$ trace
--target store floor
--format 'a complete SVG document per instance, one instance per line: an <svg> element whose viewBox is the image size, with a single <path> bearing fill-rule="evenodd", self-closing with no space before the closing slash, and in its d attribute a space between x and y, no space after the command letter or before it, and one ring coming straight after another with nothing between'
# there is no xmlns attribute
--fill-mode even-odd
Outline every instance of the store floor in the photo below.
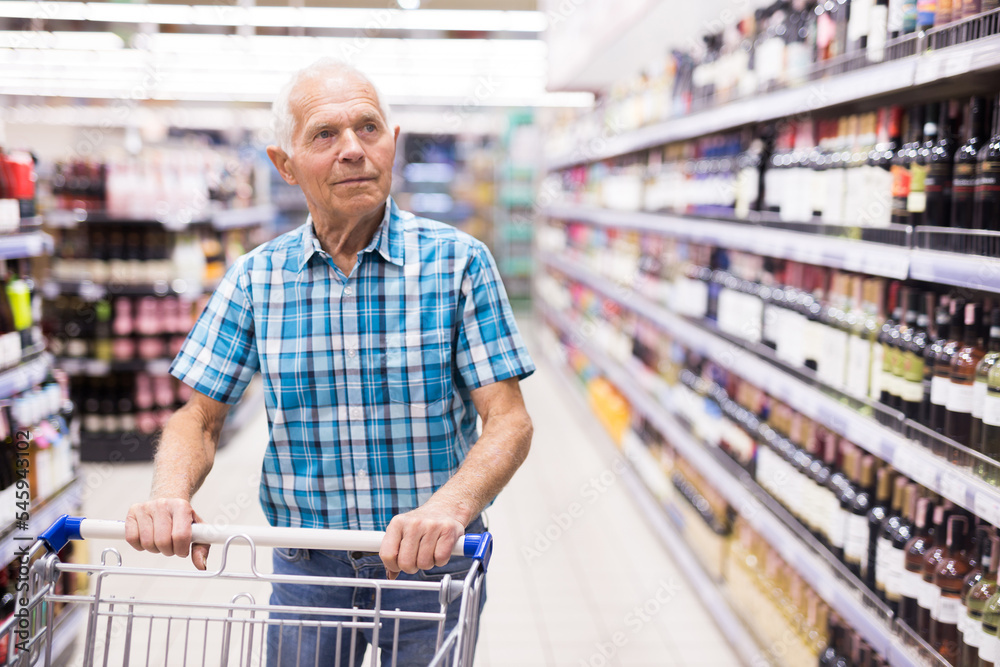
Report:
<svg viewBox="0 0 1000 667"><path fill-rule="evenodd" d="M578 402L535 344L531 319L524 317L521 324L540 370L521 385L536 429L531 456L487 514L497 544L488 580L488 603L483 616L476 665L483 667L530 666L534 665L723 667L740 664L691 588L639 514L625 487L603 435L587 432L593 421L584 417ZM214 469L194 503L204 520L242 524L264 524L264 517L255 499L259 464L267 435L263 410L218 454ZM94 464L83 467L87 488L83 515L95 518L123 518L129 504L147 498L151 476L151 464L106 465ZM126 565L191 568L184 560L125 552ZM143 590L154 584L166 594L179 586L176 582L139 579L129 584ZM105 543L90 543L91 560L98 560ZM270 555L258 553L261 570L270 570ZM220 552L215 547L208 565L218 567ZM266 586L253 593L266 600ZM152 655L163 655L163 647L153 647Z"/></svg>

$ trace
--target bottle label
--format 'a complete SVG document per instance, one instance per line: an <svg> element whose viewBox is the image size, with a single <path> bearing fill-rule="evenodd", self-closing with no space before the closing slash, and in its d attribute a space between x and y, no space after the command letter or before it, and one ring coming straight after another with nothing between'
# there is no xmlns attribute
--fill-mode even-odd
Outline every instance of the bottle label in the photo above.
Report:
<svg viewBox="0 0 1000 667"><path fill-rule="evenodd" d="M911 179L910 170L901 165L894 165L891 167L892 183L892 196L895 198L904 198L908 196L910 189Z"/></svg>
<svg viewBox="0 0 1000 667"><path fill-rule="evenodd" d="M912 594L915 598L918 597L924 583L922 571L911 571L905 568L900 575L899 584L901 592Z"/></svg>
<svg viewBox="0 0 1000 667"><path fill-rule="evenodd" d="M972 413L972 406L974 398L974 384L965 384L952 381L948 393L946 403L946 407L948 411L957 413L968 414Z"/></svg>
<svg viewBox="0 0 1000 667"><path fill-rule="evenodd" d="M928 169L926 165L913 164L909 167L911 176L910 189L907 200L907 210L912 213L923 213L926 209L926 196L925 189Z"/></svg>
<svg viewBox="0 0 1000 667"><path fill-rule="evenodd" d="M920 607L930 611L935 608L937 598L940 597L940 589L932 583L928 582L921 576L921 587L917 590L919 591L917 600Z"/></svg>
<svg viewBox="0 0 1000 667"><path fill-rule="evenodd" d="M951 181L952 173L951 164L947 162L937 162L929 165L925 183L925 191L928 193L941 193L948 194L951 190Z"/></svg>
<svg viewBox="0 0 1000 667"><path fill-rule="evenodd" d="M957 625L960 614L964 614L964 606L961 598L939 595L936 600L936 603L931 615L934 620L943 625Z"/></svg>
<svg viewBox="0 0 1000 667"><path fill-rule="evenodd" d="M991 663L995 663L997 657L1000 652L1000 640L996 635L992 635L984 632L979 648L979 657L982 662Z"/></svg>
<svg viewBox="0 0 1000 667"><path fill-rule="evenodd" d="M844 546L845 557L856 560L860 562L867 553L869 532L868 527L867 516L863 515L859 516L852 513L848 513L847 526L847 533Z"/></svg>
<svg viewBox="0 0 1000 667"><path fill-rule="evenodd" d="M948 394L951 385L950 378L936 375L931 379L931 388L930 399L931 403L941 406L947 406Z"/></svg>
<svg viewBox="0 0 1000 667"><path fill-rule="evenodd" d="M869 382L870 390L869 397L874 400L878 401L882 390L881 383L884 360L884 350L881 344L874 344L871 348L871 355L870 378Z"/></svg>
<svg viewBox="0 0 1000 667"><path fill-rule="evenodd" d="M957 163L954 168L953 189L953 194L958 195L969 195L973 194L976 183L976 164L972 163Z"/></svg>
<svg viewBox="0 0 1000 667"><path fill-rule="evenodd" d="M847 390L857 396L868 396L868 384L871 362L871 343L866 339L856 336L851 336L849 345L848 356Z"/></svg>
<svg viewBox="0 0 1000 667"><path fill-rule="evenodd" d="M844 547L847 517L846 519L847 512L840 508L838 504L835 508L830 524L829 539L831 543L835 548L840 549Z"/></svg>
<svg viewBox="0 0 1000 667"><path fill-rule="evenodd" d="M891 544L889 540L882 537L878 537L876 544L875 579L877 587L883 590L886 590L886 577L888 573L889 563L889 553L891 550Z"/></svg>
<svg viewBox="0 0 1000 667"><path fill-rule="evenodd" d="M963 637L963 641L972 648L978 649L982 644L984 637L982 632L980 620L976 619L966 613L961 616L964 623L964 629L962 629Z"/></svg>
<svg viewBox="0 0 1000 667"><path fill-rule="evenodd" d="M923 381L913 381L905 380L899 383L899 396L904 402L913 403L919 403L923 401L924 388Z"/></svg>
<svg viewBox="0 0 1000 667"><path fill-rule="evenodd" d="M977 379L974 384L973 396L972 413L973 417L981 420L983 417L984 406L987 395L987 381L982 381Z"/></svg>
<svg viewBox="0 0 1000 667"><path fill-rule="evenodd" d="M1000 426L1000 392L992 392L988 391L984 401L982 419L984 424L992 426Z"/></svg>
<svg viewBox="0 0 1000 667"><path fill-rule="evenodd" d="M907 591L903 586L903 578L902 574L905 566L905 550L890 547L889 554L886 560L887 566L887 570L885 578L885 587L887 596L893 599L898 599Z"/></svg>

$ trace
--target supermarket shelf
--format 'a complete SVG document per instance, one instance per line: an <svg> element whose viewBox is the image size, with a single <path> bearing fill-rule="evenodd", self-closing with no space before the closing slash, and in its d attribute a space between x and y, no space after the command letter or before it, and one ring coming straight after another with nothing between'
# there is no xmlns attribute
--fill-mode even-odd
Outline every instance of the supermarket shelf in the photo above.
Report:
<svg viewBox="0 0 1000 667"><path fill-rule="evenodd" d="M212 225L216 230L223 231L240 229L265 224L272 222L278 211L276 207L271 205L260 205L241 209L226 209L215 212L212 217Z"/></svg>
<svg viewBox="0 0 1000 667"><path fill-rule="evenodd" d="M37 535L48 527L63 514L78 514L82 499L84 483L81 478L77 477L56 494L30 511L29 530L32 532L15 531L13 525L6 526L0 539L0 552L3 556L3 562L7 563L14 559L17 548L21 546L29 546ZM16 537L30 537L32 540L17 540Z"/></svg>
<svg viewBox="0 0 1000 667"><path fill-rule="evenodd" d="M934 49L912 56L813 81L801 86L760 95L605 138L549 161L548 171L556 171L580 164L598 161L741 126L804 114L841 105L912 90L916 86L927 86L941 83L960 76L977 77L1000 68L1000 36L991 36L955 46Z"/></svg>
<svg viewBox="0 0 1000 667"><path fill-rule="evenodd" d="M54 250L54 240L48 233L38 232L15 234L0 236L0 260L20 259L52 254Z"/></svg>
<svg viewBox="0 0 1000 667"><path fill-rule="evenodd" d="M888 657L890 664L896 666L919 665L918 661L895 642L892 628L876 617L865 607L859 594L840 581L830 567L771 512L703 446L697 441L652 397L634 380L628 371L585 342L580 347L589 359L622 393L633 407L654 425L676 449L727 501L817 592L850 625L878 652ZM565 332L570 333L575 329L563 316L545 310L548 319Z"/></svg>
<svg viewBox="0 0 1000 667"><path fill-rule="evenodd" d="M157 216L153 214L148 217L142 216L123 216L113 215L105 211L89 211L82 209L54 210L45 214L45 224L54 228L74 228L81 224L87 223L100 224L126 224L138 226L158 226L171 231L183 231L191 227L210 224L211 219L190 219L180 216Z"/></svg>
<svg viewBox="0 0 1000 667"><path fill-rule="evenodd" d="M192 293L185 280L177 279L170 282L163 281L147 284L128 284L116 282L110 283L95 283L89 280L77 281L48 281L42 284L42 292L45 298L53 299L61 295L70 295L79 296L88 301L97 301L109 295L114 296L177 296L195 299L208 289Z"/></svg>
<svg viewBox="0 0 1000 667"><path fill-rule="evenodd" d="M36 357L4 372L0 373L0 401L27 390L44 380L52 364L53 357L46 352Z"/></svg>
<svg viewBox="0 0 1000 667"><path fill-rule="evenodd" d="M63 370L70 375L84 375L98 377L106 376L112 373L144 372L154 375L168 375L172 359L168 358L148 359L138 359L123 361L108 361L90 358L61 357L55 360L55 366Z"/></svg>
<svg viewBox="0 0 1000 667"><path fill-rule="evenodd" d="M757 386L809 418L818 422L892 465L903 474L960 506L972 511L994 525L1000 526L1000 489L970 475L948 461L927 452L923 447L848 406L814 386L796 378L737 343L730 341L707 329L687 321L634 292L624 293L608 281L581 265L550 254L539 255L540 261L579 281L599 293L652 322L689 349L701 353L728 368L738 368L741 376L751 378Z"/></svg>
<svg viewBox="0 0 1000 667"><path fill-rule="evenodd" d="M597 142L597 150L583 148L551 160L547 165L548 171L556 171L580 164L598 161L745 125L791 116L796 116L847 103L907 90L914 86L918 63L927 56L917 56L873 66L793 88L753 97L613 136ZM978 46L985 51L1000 48L1000 37L983 39L984 44ZM966 73L990 69L997 65L970 63ZM923 72L930 72L931 65L923 65ZM921 82L930 83L936 79Z"/></svg>
<svg viewBox="0 0 1000 667"><path fill-rule="evenodd" d="M742 622L729 604L728 599L716 582L704 569L697 556L688 546L676 523L671 517L679 515L672 503L658 500L643 482L629 459L624 457L626 464L620 477L634 501L669 553L674 562L690 584L692 589L697 590L704 607L735 651L746 664L761 664L762 652L752 634ZM588 432L598 435L608 455L621 456L606 434L605 429L600 425L582 396L577 383L558 360L548 359L549 363L554 366L560 376L571 388L569 393Z"/></svg>
<svg viewBox="0 0 1000 667"><path fill-rule="evenodd" d="M560 205L547 208L545 213L553 218L581 221L604 227L656 233L686 239L692 242L716 245L767 256L899 279L905 279L909 271L911 250L907 247L842 238L832 237L760 226L749 223L729 222L673 215L618 211L593 207Z"/></svg>
<svg viewBox="0 0 1000 667"><path fill-rule="evenodd" d="M979 290L1000 291L1000 259L915 248L911 251L910 266L910 277L915 279Z"/></svg>

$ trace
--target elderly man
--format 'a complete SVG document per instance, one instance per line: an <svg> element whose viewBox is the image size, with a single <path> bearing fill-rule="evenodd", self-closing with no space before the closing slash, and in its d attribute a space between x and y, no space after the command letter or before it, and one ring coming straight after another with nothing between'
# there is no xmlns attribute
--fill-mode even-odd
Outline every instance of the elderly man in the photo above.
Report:
<svg viewBox="0 0 1000 667"><path fill-rule="evenodd" d="M425 579L469 570L469 561L448 557L461 534L484 530L480 515L527 456L533 429L517 383L533 371L490 254L483 244L454 228L401 211L389 195L399 127L389 126L384 101L367 77L343 63L322 60L296 73L274 103L279 143L267 152L284 181L302 188L311 215L306 224L246 254L231 267L190 334L170 371L196 391L165 427L157 454L151 500L130 507L126 522L128 540L135 548L191 558L203 570L208 548L190 544L191 524L200 520L189 502L211 469L223 420L258 369L263 377L271 436L262 467L260 500L269 521L276 526L386 530L380 554L275 549L274 568L278 574ZM366 604L363 590L274 585L272 604L349 607ZM400 628L398 665L426 665L434 651L437 629L413 622ZM394 592L382 602L384 608L413 608L412 592ZM321 634L320 656L333 656L335 633ZM277 662L277 629L269 634L269 663ZM298 649L296 640L282 642L284 649ZM381 646L383 660L391 654L391 646ZM299 664L286 653L281 664ZM310 652L300 664L315 664Z"/></svg>

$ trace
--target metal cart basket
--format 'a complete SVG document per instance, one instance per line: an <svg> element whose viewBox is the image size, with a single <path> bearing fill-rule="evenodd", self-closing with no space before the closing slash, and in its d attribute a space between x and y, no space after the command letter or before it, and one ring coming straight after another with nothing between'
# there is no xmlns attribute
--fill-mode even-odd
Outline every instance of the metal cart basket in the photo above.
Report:
<svg viewBox="0 0 1000 667"><path fill-rule="evenodd" d="M126 567L117 548L104 549L100 565L63 563L56 554L70 539L124 539L124 522L62 517L41 535L22 562L27 566L26 590L20 593L15 613L0 628L0 646L6 640L6 653L0 657L0 665L54 667L53 640L57 632L57 612L86 614L82 666L86 667L261 666L266 665L268 627L281 627L280 637L297 636L300 651L303 635L317 640L334 632L337 646L349 653L349 665L355 664L358 633L365 630L371 637L371 667L379 665L376 648L389 632L395 647L401 624L418 620L437 624L437 650L431 666L472 667L485 572L492 552L492 538L489 533L465 535L452 554L474 558L471 570L461 579L446 575L439 581L404 581L275 575L256 570L256 548L271 547L378 552L383 532L255 527L228 527L225 532L207 524L193 524L193 542L223 545L219 569L207 571ZM275 606L256 601L274 583L371 588L375 602L369 609ZM393 589L421 591L437 601L437 612L382 608L383 593ZM90 593L56 592L56 582L63 573L90 575ZM340 664L340 650L333 655L316 655L314 660L277 663L285 667L323 667ZM459 622L445 633L447 607L460 599ZM131 582L123 597L114 591L126 579ZM135 597L136 578L141 578L142 597ZM233 563L246 559L245 568Z"/></svg>

